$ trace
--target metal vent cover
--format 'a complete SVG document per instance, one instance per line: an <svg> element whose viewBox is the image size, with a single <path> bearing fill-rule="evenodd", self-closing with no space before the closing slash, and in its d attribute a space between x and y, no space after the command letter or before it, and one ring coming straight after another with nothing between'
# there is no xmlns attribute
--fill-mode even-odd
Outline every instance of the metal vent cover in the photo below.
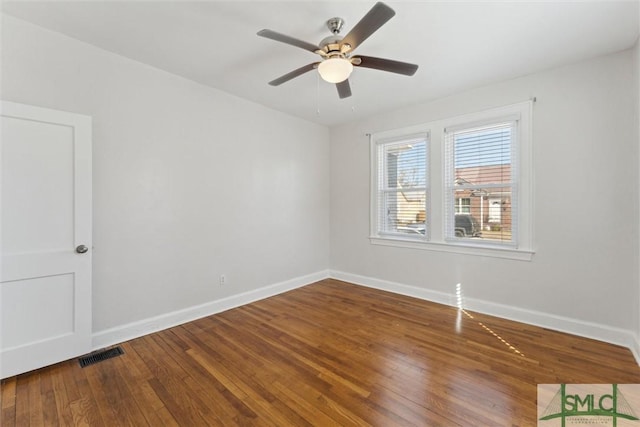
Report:
<svg viewBox="0 0 640 427"><path fill-rule="evenodd" d="M108 359L122 355L125 352L118 346L110 349L104 350L99 351L79 358L79 363L82 368Z"/></svg>

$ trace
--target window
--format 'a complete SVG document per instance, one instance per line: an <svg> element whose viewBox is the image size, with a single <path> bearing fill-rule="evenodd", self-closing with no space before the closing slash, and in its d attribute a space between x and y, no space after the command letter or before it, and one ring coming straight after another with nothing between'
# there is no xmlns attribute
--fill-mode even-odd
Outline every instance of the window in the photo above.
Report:
<svg viewBox="0 0 640 427"><path fill-rule="evenodd" d="M460 197L455 199L455 213L458 214L470 214L471 212L471 198L462 198Z"/></svg>
<svg viewBox="0 0 640 427"><path fill-rule="evenodd" d="M445 212L445 240L474 239L481 239L488 243L514 245L517 241L514 210L517 206L517 167L514 154L517 150L518 121L514 118L506 121L492 121L486 124L470 126L464 125L445 129ZM469 201L464 212L461 208L461 200ZM471 218L462 218L463 213Z"/></svg>
<svg viewBox="0 0 640 427"><path fill-rule="evenodd" d="M428 191L427 185L428 177L427 163L428 141L428 135L415 135L411 137L404 137L400 139L382 140L375 145L376 171L377 178L376 182L375 221L376 227L375 234L379 235L394 236L398 238L424 239L428 236L426 219Z"/></svg>
<svg viewBox="0 0 640 427"><path fill-rule="evenodd" d="M371 243L377 244L525 260L530 260L532 255L531 124L532 101L463 116L440 120L413 127L371 134Z"/></svg>

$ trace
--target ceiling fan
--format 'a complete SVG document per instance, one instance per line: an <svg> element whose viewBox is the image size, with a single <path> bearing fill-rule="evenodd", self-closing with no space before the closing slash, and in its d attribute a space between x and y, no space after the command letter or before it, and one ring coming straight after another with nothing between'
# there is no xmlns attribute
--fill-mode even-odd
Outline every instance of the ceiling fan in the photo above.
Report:
<svg viewBox="0 0 640 427"><path fill-rule="evenodd" d="M372 8L351 30L345 37L339 35L344 23L343 19L338 17L330 19L326 23L332 35L325 38L317 45L310 43L267 29L260 30L257 35L304 49L321 56L321 61L306 65L288 73L270 82L271 86L277 86L316 68L323 79L330 83L335 83L340 98L345 98L352 95L348 79L355 66L380 70L410 76L416 72L418 65L392 60L361 55L351 56L352 52L364 41L395 15L395 11L382 2L378 2Z"/></svg>

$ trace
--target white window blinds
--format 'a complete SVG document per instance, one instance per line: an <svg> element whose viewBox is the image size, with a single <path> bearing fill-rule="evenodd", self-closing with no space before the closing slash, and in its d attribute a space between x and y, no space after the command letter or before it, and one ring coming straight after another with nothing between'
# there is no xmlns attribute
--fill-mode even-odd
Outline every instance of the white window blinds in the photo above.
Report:
<svg viewBox="0 0 640 427"><path fill-rule="evenodd" d="M376 235L394 234L409 238L426 239L428 235L427 224L428 172L427 168L428 136L422 136L413 138L377 143L377 158Z"/></svg>
<svg viewBox="0 0 640 427"><path fill-rule="evenodd" d="M487 124L481 126L461 127L445 130L445 240L476 239L486 243L495 243L504 245L515 246L517 242L517 180L516 138L518 121L514 119Z"/></svg>

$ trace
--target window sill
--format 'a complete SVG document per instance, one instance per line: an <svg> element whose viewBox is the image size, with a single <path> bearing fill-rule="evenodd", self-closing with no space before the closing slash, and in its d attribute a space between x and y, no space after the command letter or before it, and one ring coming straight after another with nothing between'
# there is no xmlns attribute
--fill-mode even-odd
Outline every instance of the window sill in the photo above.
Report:
<svg viewBox="0 0 640 427"><path fill-rule="evenodd" d="M453 253L469 255L526 261L531 261L533 256L534 252L530 250L516 249L512 248L498 247L485 244L478 244L466 242L436 242L407 238L395 238L370 237L371 244L405 248Z"/></svg>

